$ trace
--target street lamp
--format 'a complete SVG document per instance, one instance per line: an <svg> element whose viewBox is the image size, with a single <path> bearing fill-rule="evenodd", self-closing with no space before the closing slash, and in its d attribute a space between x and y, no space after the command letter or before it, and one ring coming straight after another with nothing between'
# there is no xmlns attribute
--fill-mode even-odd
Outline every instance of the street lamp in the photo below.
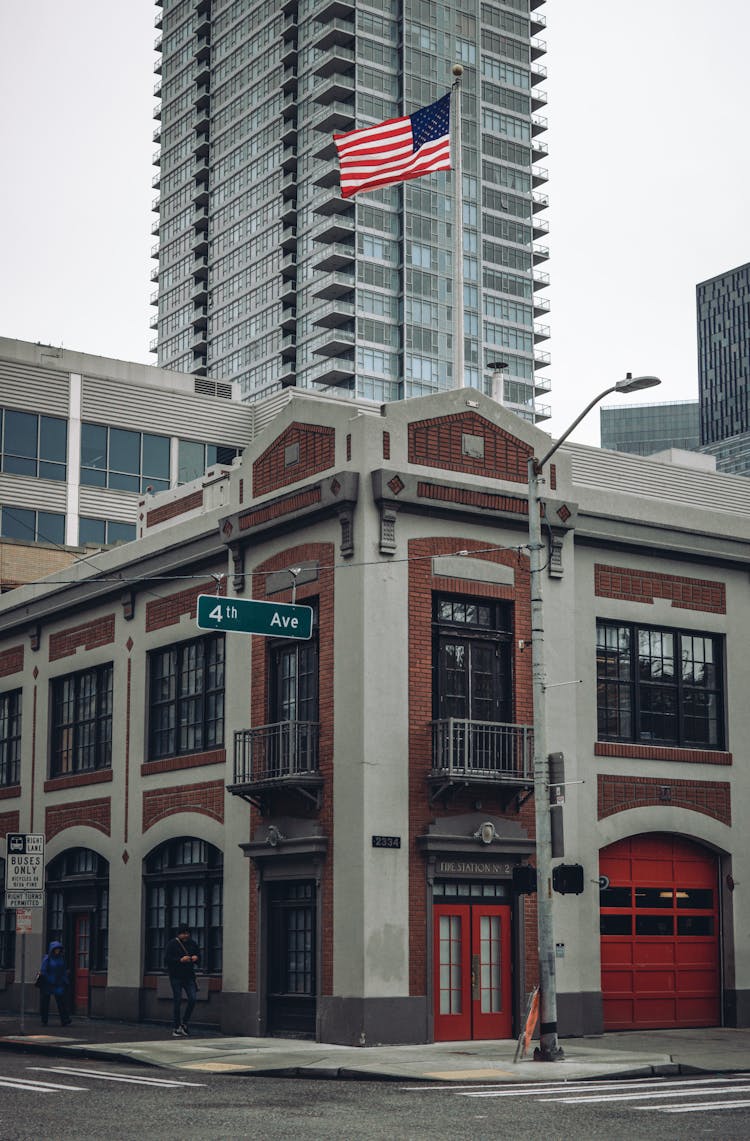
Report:
<svg viewBox="0 0 750 1141"><path fill-rule="evenodd" d="M546 732L546 695L542 585L541 503L539 496L539 481L544 466L593 407L612 392L628 393L659 385L661 380L654 376L633 377L629 372L626 377L599 393L539 460L532 456L528 461L528 501L532 646L532 674L534 753L534 787L536 834L537 898L540 1002L540 1045L534 1056L541 1061L554 1061L563 1058L563 1051L558 1044L555 963L555 948L552 924L552 858L548 763Z"/></svg>

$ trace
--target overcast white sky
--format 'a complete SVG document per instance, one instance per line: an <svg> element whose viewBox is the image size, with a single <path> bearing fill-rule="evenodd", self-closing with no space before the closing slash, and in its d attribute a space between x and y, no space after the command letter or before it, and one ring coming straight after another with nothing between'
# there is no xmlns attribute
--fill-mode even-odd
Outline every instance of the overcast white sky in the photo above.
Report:
<svg viewBox="0 0 750 1141"><path fill-rule="evenodd" d="M750 40L750 2L738 0L549 0L542 10L547 17L548 120L550 212L550 285L551 367L553 420L544 426L559 434L594 394L629 371L660 374L664 383L653 399L677 400L697 397L695 283L750 260L748 197L750 169L747 123L747 57ZM0 139L3 167L0 193L3 239L0 284L0 335L149 363L151 270L152 144L154 7L151 0L0 0ZM598 443L598 415L593 412L574 438Z"/></svg>

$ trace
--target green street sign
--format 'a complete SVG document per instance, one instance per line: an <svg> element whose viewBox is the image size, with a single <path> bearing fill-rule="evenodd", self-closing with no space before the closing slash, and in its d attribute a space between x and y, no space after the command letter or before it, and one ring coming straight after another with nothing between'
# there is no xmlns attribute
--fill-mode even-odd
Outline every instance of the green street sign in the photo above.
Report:
<svg viewBox="0 0 750 1141"><path fill-rule="evenodd" d="M199 595L197 602L197 626L202 629L230 631L297 639L309 639L312 633L313 613L312 607L262 601Z"/></svg>

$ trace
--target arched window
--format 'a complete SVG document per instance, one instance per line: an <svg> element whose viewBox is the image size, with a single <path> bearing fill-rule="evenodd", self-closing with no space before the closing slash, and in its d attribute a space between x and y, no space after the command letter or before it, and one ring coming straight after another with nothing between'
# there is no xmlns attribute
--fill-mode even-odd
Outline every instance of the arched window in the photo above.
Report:
<svg viewBox="0 0 750 1141"><path fill-rule="evenodd" d="M15 964L15 909L5 909L5 896L4 892L5 876L5 860L0 857L0 969L12 969Z"/></svg>
<svg viewBox="0 0 750 1141"><path fill-rule="evenodd" d="M145 971L149 973L165 971L164 956L166 944L183 923L188 925L201 950L201 970L212 973L220 973L222 968L222 922L223 855L219 849L197 838L181 837L164 843L146 858L144 874L146 893Z"/></svg>
<svg viewBox="0 0 750 1141"><path fill-rule="evenodd" d="M87 913L91 916L87 928L90 944L87 967L94 971L106 971L108 956L108 891L109 865L107 860L90 849L80 847L66 850L48 864L46 879L47 887L47 941L58 940L72 947L72 916Z"/></svg>

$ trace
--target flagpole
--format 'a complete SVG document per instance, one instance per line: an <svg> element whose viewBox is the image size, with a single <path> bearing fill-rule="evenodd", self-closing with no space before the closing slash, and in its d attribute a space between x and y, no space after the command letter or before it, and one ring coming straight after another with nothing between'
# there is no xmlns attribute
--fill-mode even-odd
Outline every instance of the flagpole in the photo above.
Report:
<svg viewBox="0 0 750 1141"><path fill-rule="evenodd" d="M454 188L454 246L453 250L454 266L454 318L453 387L460 388L464 386L464 315L463 242L462 165L461 130L461 78L463 74L463 66L457 62L452 68L454 79L452 86L452 144Z"/></svg>

